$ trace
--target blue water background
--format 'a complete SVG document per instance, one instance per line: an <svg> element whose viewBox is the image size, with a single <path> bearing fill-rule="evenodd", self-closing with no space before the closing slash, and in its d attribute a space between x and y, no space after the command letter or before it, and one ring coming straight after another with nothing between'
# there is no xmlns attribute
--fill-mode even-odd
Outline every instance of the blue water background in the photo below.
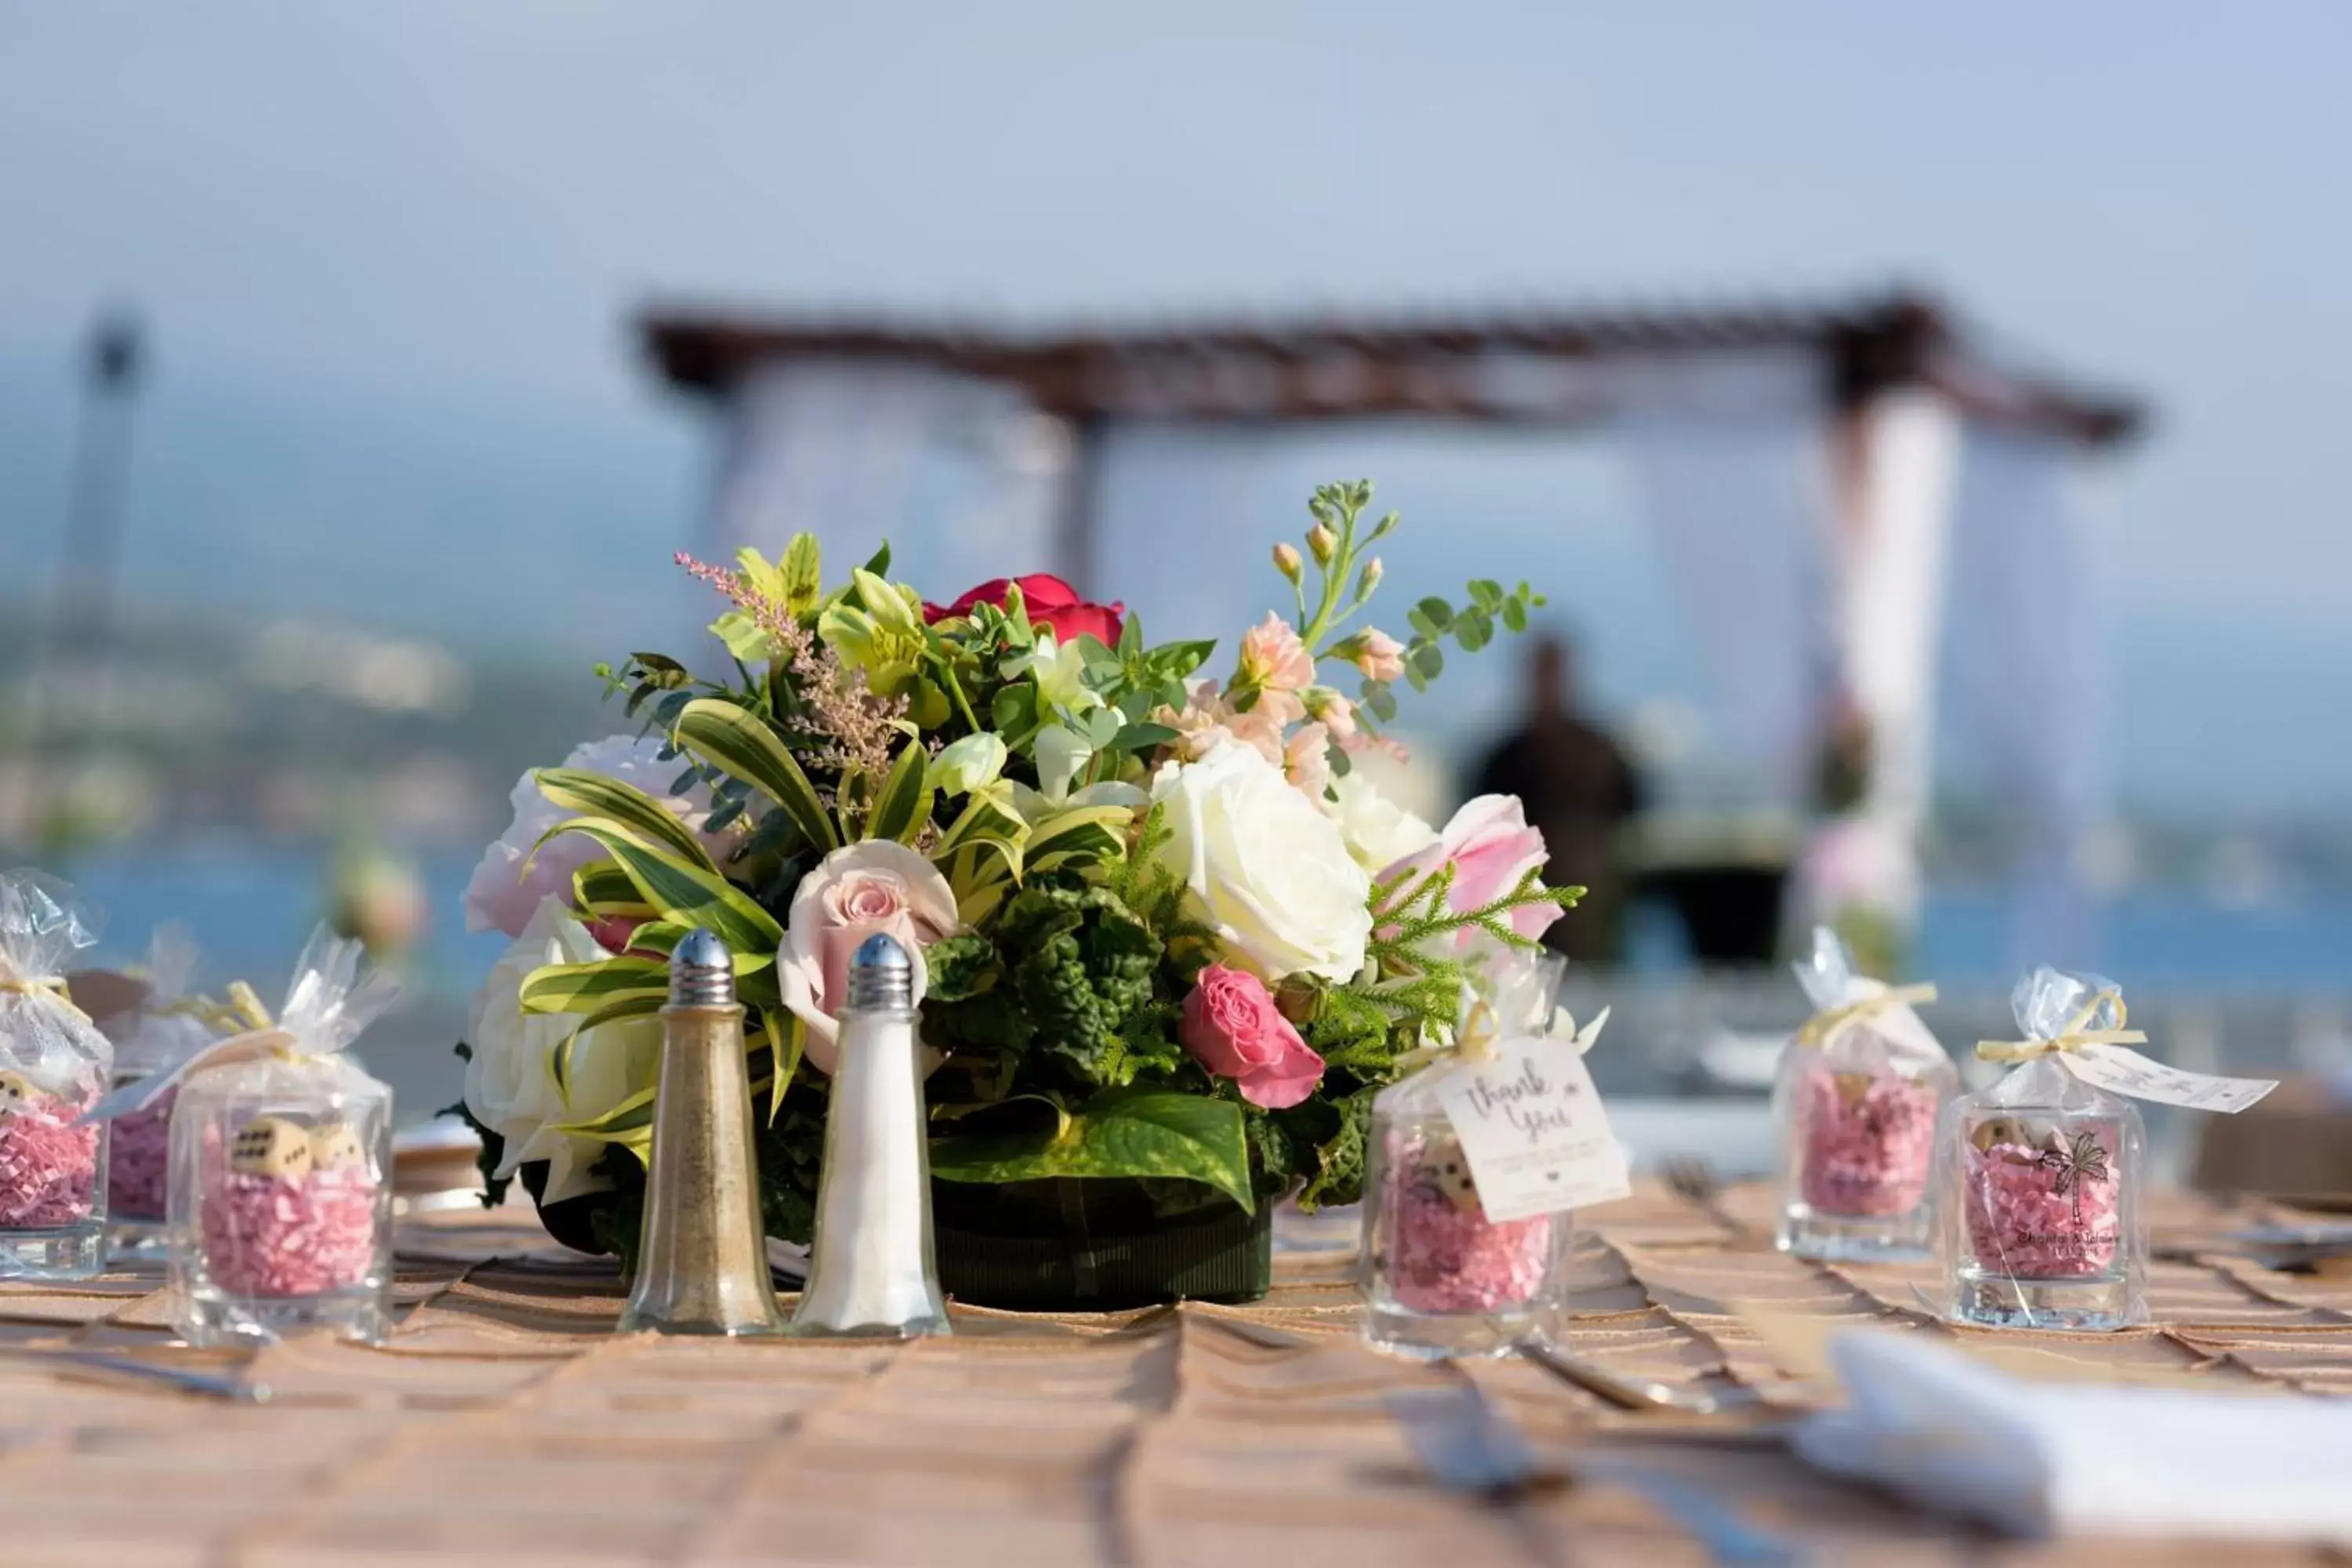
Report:
<svg viewBox="0 0 2352 1568"><path fill-rule="evenodd" d="M110 917L104 955L117 962L136 958L155 923L176 916L194 927L205 953L204 978L250 977L267 996L280 989L293 955L324 909L328 858L316 849L237 843L114 853L62 868ZM2095 952L2099 968L2130 984L2176 990L2352 992L2352 894L2313 893L2255 908L2229 908L2182 891L2158 889L2124 896L2105 910ZM1945 887L1931 890L1913 970L1948 985L2007 984L2007 905L1995 892ZM502 936L466 933L459 900L474 862L470 854L424 856L417 864L430 904L426 934L411 960L412 983L427 994L459 997L473 987L506 945ZM1671 964L1672 941L1638 942L1641 968Z"/></svg>

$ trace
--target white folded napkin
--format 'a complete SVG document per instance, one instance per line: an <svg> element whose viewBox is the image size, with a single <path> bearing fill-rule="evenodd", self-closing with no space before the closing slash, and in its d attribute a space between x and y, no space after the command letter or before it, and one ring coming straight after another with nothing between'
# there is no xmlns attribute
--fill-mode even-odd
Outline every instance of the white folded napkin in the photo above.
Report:
<svg viewBox="0 0 2352 1568"><path fill-rule="evenodd" d="M1975 1517L2019 1534L2173 1535L2352 1540L2352 1401L2124 1386L2021 1383L1919 1336L1863 1332L1838 1336L1829 1352L1852 1404L1806 1418L1794 1438L1798 1454L1819 1468L1879 1482L1930 1510Z"/></svg>

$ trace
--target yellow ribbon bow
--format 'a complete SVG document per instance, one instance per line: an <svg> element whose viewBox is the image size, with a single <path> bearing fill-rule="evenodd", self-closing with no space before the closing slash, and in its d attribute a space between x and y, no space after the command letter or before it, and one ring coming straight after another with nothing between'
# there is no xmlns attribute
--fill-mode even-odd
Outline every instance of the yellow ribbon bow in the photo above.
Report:
<svg viewBox="0 0 2352 1568"><path fill-rule="evenodd" d="M275 1020L249 985L241 980L231 982L227 988L228 1000L221 1003L201 994L185 996L155 1010L160 1016L194 1017L222 1035L242 1026L241 1033L274 1029Z"/></svg>
<svg viewBox="0 0 2352 1568"><path fill-rule="evenodd" d="M2123 1027L2128 1015L2119 992L2110 989L2097 993L2061 1027L2057 1034L2048 1038L2021 1041L1979 1041L1975 1048L1979 1058L1990 1061L2022 1061L2046 1055L2073 1051L2093 1045L2134 1045L2147 1042L2145 1031ZM2088 1030L2085 1026L2108 1002L2114 1005L2117 1027Z"/></svg>
<svg viewBox="0 0 2352 1568"><path fill-rule="evenodd" d="M67 982L61 975L0 978L0 994L43 996L86 1022L89 1021L88 1014L73 1000Z"/></svg>
<svg viewBox="0 0 2352 1568"><path fill-rule="evenodd" d="M1937 997L1937 987L1931 983L1889 987L1871 995L1817 1013L1798 1029L1795 1037L1797 1044L1816 1048L1825 1046L1837 1030L1851 1022L1862 1020L1897 1006L1908 1006L1934 1002Z"/></svg>
<svg viewBox="0 0 2352 1568"><path fill-rule="evenodd" d="M1473 1000L1451 1046L1426 1046L1401 1055L1394 1065L1401 1069L1414 1068L1446 1057L1476 1065L1493 1060L1501 1037L1499 1020L1491 1004L1483 998Z"/></svg>

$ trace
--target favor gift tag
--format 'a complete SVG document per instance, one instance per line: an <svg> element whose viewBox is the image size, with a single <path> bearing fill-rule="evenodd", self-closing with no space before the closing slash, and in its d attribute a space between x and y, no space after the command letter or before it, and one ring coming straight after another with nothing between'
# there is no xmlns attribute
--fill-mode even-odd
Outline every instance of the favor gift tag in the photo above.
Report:
<svg viewBox="0 0 2352 1568"><path fill-rule="evenodd" d="M2145 1100L2207 1111L2234 1113L2251 1107L2277 1087L2275 1080L2242 1079L2194 1073L2173 1068L2121 1045L2087 1045L2061 1056L2065 1065L2078 1079L2113 1092Z"/></svg>
<svg viewBox="0 0 2352 1568"><path fill-rule="evenodd" d="M1461 1070L1438 1090L1438 1098L1460 1142L1488 1222L1499 1224L1612 1200L1630 1194L1627 1168L1583 1059L1558 1042L1523 1039L1507 1041L1492 1060Z"/></svg>

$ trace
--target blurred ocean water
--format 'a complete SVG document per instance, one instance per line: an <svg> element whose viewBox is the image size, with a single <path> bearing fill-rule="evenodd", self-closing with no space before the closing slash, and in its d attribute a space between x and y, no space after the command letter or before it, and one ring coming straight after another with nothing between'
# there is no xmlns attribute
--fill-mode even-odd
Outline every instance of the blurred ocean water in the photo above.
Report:
<svg viewBox="0 0 2352 1568"><path fill-rule="evenodd" d="M197 933L208 983L242 976L273 997L293 955L326 905L328 857L311 848L176 847L85 859L61 870L108 914L105 955L113 962L135 961L155 924L171 917L187 921ZM2183 891L2154 890L2126 896L2106 910L2094 963L2126 984L2168 990L2352 992L2352 895L2307 895L2254 907L2226 907ZM2008 983L2004 901L1988 891L1948 888L1931 890L1915 971L1948 984L2005 987ZM429 907L425 933L411 961L413 984L428 994L460 996L471 990L505 946L502 936L466 933L459 900L474 862L470 856L436 853L416 862ZM1642 968L1671 964L1671 941L1639 943Z"/></svg>
<svg viewBox="0 0 2352 1568"><path fill-rule="evenodd" d="M319 849L220 844L113 853L60 868L109 917L104 962L136 963L155 923L175 917L192 925L203 951L202 982L215 990L229 978L247 978L273 1006L281 995L292 959L325 908L329 857ZM2339 1008L2352 996L2352 895L2312 896L2255 908L2229 908L2180 892L2150 891L2118 900L2106 912L2095 965L2144 997L2329 998ZM361 1044L362 1058L398 1092L402 1122L415 1122L459 1098L463 1069L450 1050L465 1031L467 997L507 945L501 933L466 933L460 900L474 858L455 853L424 856L415 866L429 905L425 934L405 960L409 994ZM1931 892L1915 973L1936 979L1955 1002L1974 994L1981 1010L2000 1015L2010 983L2002 900L1985 892L1947 888ZM1673 942L1637 941L1641 982L1671 984ZM2284 1040L2263 1043L2259 1058L2270 1061L2286 1048Z"/></svg>

